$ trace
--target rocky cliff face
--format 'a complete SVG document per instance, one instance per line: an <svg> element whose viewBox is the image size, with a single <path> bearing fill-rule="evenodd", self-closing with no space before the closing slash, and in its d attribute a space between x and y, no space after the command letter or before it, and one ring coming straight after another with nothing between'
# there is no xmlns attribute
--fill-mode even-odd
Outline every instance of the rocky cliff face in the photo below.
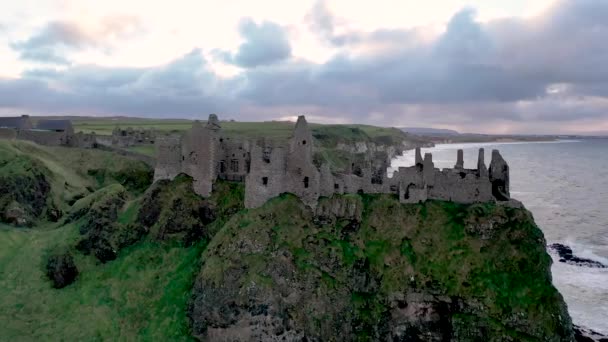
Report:
<svg viewBox="0 0 608 342"><path fill-rule="evenodd" d="M390 196L343 196L323 200L314 213L293 196L284 195L255 210L243 211L233 216L213 238L202 258L203 263L193 289L189 313L194 334L198 339L220 341L349 340L438 341L569 341L573 339L571 322L562 297L551 284L550 259L545 250L545 239L526 209L488 204L466 206L442 202L411 205L403 205Z"/></svg>

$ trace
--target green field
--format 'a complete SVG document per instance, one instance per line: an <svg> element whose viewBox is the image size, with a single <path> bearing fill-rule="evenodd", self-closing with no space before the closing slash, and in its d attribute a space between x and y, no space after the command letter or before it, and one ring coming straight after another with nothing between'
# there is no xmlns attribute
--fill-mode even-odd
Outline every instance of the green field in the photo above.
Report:
<svg viewBox="0 0 608 342"><path fill-rule="evenodd" d="M175 132L184 131L190 128L193 121L182 119L154 119L115 117L102 118L86 117L75 117L71 119L76 131L87 133L94 132L101 135L111 135L113 129L117 127L125 128L130 127L135 128L152 129L165 132ZM379 127L368 125L326 125L309 123L314 135L335 136L345 140L362 139L373 139L385 137L399 138L405 135L396 128ZM221 121L222 130L227 134L240 135L255 138L270 138L285 139L290 137L294 126L294 122L280 121L250 122Z"/></svg>
<svg viewBox="0 0 608 342"><path fill-rule="evenodd" d="M309 123L315 142L317 156L328 162L332 170L337 171L344 170L354 156L345 151L336 149L339 144L351 147L356 143L373 143L380 145L400 147L405 143L411 144L421 142L418 138L407 134L396 128L371 126L367 125L326 125ZM109 118L92 118L79 117L71 119L77 132L83 132L88 133L92 132L103 135L110 135L115 127L127 128L128 127L150 129L166 133L179 133L191 128L193 121L180 119ZM295 123L283 121L249 122L221 121L223 134L234 137L238 136L253 139L268 139L283 141L291 137ZM151 145L143 145L125 148L130 151L150 156L155 156L155 148Z"/></svg>

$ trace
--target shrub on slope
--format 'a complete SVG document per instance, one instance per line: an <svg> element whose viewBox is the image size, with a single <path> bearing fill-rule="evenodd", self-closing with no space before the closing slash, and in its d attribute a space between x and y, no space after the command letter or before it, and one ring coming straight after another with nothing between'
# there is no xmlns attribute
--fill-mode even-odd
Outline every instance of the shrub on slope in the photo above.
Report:
<svg viewBox="0 0 608 342"><path fill-rule="evenodd" d="M3 149L0 144L0 221L18 226L31 226L44 213L48 203L51 190L51 186L48 177L50 172L43 164L27 156L15 153L7 149Z"/></svg>

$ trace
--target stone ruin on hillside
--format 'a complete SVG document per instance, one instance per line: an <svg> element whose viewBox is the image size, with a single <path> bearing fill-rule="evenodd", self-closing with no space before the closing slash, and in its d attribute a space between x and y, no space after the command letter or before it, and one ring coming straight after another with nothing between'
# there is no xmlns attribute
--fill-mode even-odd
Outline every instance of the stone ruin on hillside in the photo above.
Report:
<svg viewBox="0 0 608 342"><path fill-rule="evenodd" d="M111 145L119 147L129 147L139 145L154 144L156 133L154 130L150 129L137 128L127 127L125 130L117 126L112 130L112 136Z"/></svg>
<svg viewBox="0 0 608 342"><path fill-rule="evenodd" d="M18 117L0 117L0 139L15 139L32 141L40 145L53 146L79 146L81 139L80 135L75 134L71 121L63 119L44 119L40 118L35 122L31 119L29 115L22 115Z"/></svg>
<svg viewBox="0 0 608 342"><path fill-rule="evenodd" d="M314 140L304 116L299 116L291 138L287 143L279 143L264 139L258 141L242 138L234 138L223 134L217 115L211 114L205 126L197 120L185 135L164 137L156 139L157 157L154 180L171 179L183 172L193 178L195 192L202 196L209 196L217 179L245 182L245 207L250 208L259 207L271 198L287 192L295 194L307 205L315 207L320 197L336 194L375 193L397 194L401 203L416 203L432 199L468 203L509 200L509 167L498 151L493 149L489 170L484 161L484 150L480 148L477 169L465 169L462 150L458 151L455 168L435 169L431 154L427 153L422 157L420 147L416 149L415 166L401 167L389 178L385 171L380 174L368 166L353 168L352 172L332 172L327 162L318 167L313 163Z"/></svg>

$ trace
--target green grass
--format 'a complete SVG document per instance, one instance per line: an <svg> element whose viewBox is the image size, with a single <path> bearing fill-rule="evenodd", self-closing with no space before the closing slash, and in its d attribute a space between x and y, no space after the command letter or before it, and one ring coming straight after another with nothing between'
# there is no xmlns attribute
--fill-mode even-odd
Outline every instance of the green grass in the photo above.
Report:
<svg viewBox="0 0 608 342"><path fill-rule="evenodd" d="M408 135L397 128L350 124L336 125L326 125L314 123L309 123L317 151L315 158L317 166L324 162L328 162L332 171L342 171L346 170L350 162L362 157L343 150L345 145L349 149L356 143L374 143L379 145L400 147L404 143L412 144L418 142L417 138ZM80 117L72 119L76 131L88 133L93 132L103 135L111 135L114 128L118 126L123 128L130 127L136 128L151 129L164 133L170 132L181 133L191 128L193 121L181 119L110 118L89 118ZM248 139L268 139L283 143L291 137L295 123L283 121L247 122L221 121L222 134L231 137L244 137ZM150 156L155 156L155 148L151 145L141 145L127 148L127 150ZM335 149L339 146L342 146L342 150Z"/></svg>
<svg viewBox="0 0 608 342"><path fill-rule="evenodd" d="M154 157L156 153L155 146L151 144L146 144L148 145L144 145L134 146L126 148L126 150L146 155Z"/></svg>
<svg viewBox="0 0 608 342"><path fill-rule="evenodd" d="M318 141L325 146L334 147L338 142L349 143L355 141L373 141L383 144L399 143L407 137L400 129L363 125L346 124L342 125L325 125L313 123L309 123L313 134ZM101 135L111 135L113 129L117 126L124 128L128 127L148 129L152 129L163 132L180 132L190 129L193 121L182 119L166 119L122 118L92 118L78 117L72 119L75 131L87 133L94 132ZM235 136L245 136L249 138L267 138L281 140L291 137L295 123L283 121L247 122L221 121L222 130L225 134ZM151 155L151 150L145 148L137 152Z"/></svg>
<svg viewBox="0 0 608 342"><path fill-rule="evenodd" d="M3 161L10 161L21 157L26 165L22 167L30 168L40 164L45 171L45 176L51 185L51 194L55 203L61 206L76 196L80 197L86 195L91 191L113 183L123 182L126 186L136 188L147 187L152 170L146 164L126 158L110 152L96 150L61 147L54 147L42 146L26 141L16 141L0 140L0 172L13 172L3 167L7 164ZM23 170L16 172L23 174Z"/></svg>
<svg viewBox="0 0 608 342"><path fill-rule="evenodd" d="M97 264L93 258L74 253L80 273L75 283L61 290L53 289L44 274L43 261L46 251L58 245L65 245L78 239L77 227L70 225L56 229L49 227L40 227L34 230L25 230L10 228L0 228L0 305L0 339L10 341L39 340L93 341L100 340L190 340L186 318L186 305L204 242L188 248L146 241L124 251L118 259L106 264Z"/></svg>

